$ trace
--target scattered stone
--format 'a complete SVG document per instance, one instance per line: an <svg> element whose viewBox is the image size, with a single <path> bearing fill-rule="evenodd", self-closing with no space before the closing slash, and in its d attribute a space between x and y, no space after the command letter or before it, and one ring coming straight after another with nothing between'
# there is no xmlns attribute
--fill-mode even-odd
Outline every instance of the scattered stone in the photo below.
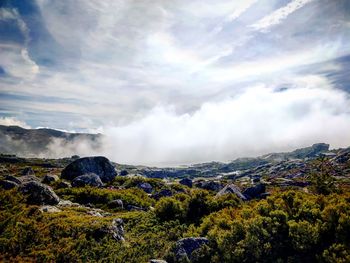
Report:
<svg viewBox="0 0 350 263"><path fill-rule="evenodd" d="M191 188L193 184L191 179L189 178L184 178L180 180L179 183L183 185L187 186Z"/></svg>
<svg viewBox="0 0 350 263"><path fill-rule="evenodd" d="M265 193L266 189L266 185L261 183L254 186L247 188L243 193L243 194L248 200L258 198L262 197L261 196L261 194Z"/></svg>
<svg viewBox="0 0 350 263"><path fill-rule="evenodd" d="M59 209L55 206L46 205L39 208L41 209L38 209L42 212L51 213L55 213L63 211Z"/></svg>
<svg viewBox="0 0 350 263"><path fill-rule="evenodd" d="M33 167L26 167L21 171L21 175L34 175L35 174L33 169L31 168Z"/></svg>
<svg viewBox="0 0 350 263"><path fill-rule="evenodd" d="M99 176L93 173L89 173L76 177L77 178L73 179L72 184L73 187L82 187L86 186L101 187L103 186L103 182L101 180Z"/></svg>
<svg viewBox="0 0 350 263"><path fill-rule="evenodd" d="M176 259L176 261L181 262L185 260L191 260L192 258L192 253L196 250L209 243L208 239L203 237L191 237L187 238L184 238L177 241L175 245L174 252Z"/></svg>
<svg viewBox="0 0 350 263"><path fill-rule="evenodd" d="M50 184L59 180L59 177L56 175L49 174L45 175L45 176L42 181L42 183L49 184Z"/></svg>
<svg viewBox="0 0 350 263"><path fill-rule="evenodd" d="M40 182L40 179L33 175L29 175L17 177L11 175L7 175L9 176L6 176L6 180L12 181L18 184L22 184L28 182L34 181L36 182Z"/></svg>
<svg viewBox="0 0 350 263"><path fill-rule="evenodd" d="M69 180L72 180L79 176L86 174L93 173L100 177L101 181L105 183L112 181L116 176L117 174L115 169L111 162L106 158L102 156L95 157L86 157L78 159L74 161L64 168L61 174L61 178Z"/></svg>
<svg viewBox="0 0 350 263"><path fill-rule="evenodd" d="M1 180L0 183L0 187L1 187L5 190L9 190L19 186L16 182L11 181L7 180Z"/></svg>
<svg viewBox="0 0 350 263"><path fill-rule="evenodd" d="M149 183L145 182L146 183L140 183L136 186L147 193L151 193L153 189L153 188Z"/></svg>
<svg viewBox="0 0 350 263"><path fill-rule="evenodd" d="M227 194L234 194L238 196L239 198L243 200L247 200L247 199L241 192L238 187L233 184L228 184L221 190L217 193L216 197L218 197Z"/></svg>
<svg viewBox="0 0 350 263"><path fill-rule="evenodd" d="M123 203L124 202L120 199L115 199L117 200L113 200L108 203L108 206L111 208L115 208L122 209L124 208Z"/></svg>
<svg viewBox="0 0 350 263"><path fill-rule="evenodd" d="M60 207L81 207L83 206L78 203L74 203L69 200L60 200L60 201L57 206Z"/></svg>
<svg viewBox="0 0 350 263"><path fill-rule="evenodd" d="M168 263L164 260L158 259L152 259L148 262L151 263Z"/></svg>
<svg viewBox="0 0 350 263"><path fill-rule="evenodd" d="M97 217L103 217L101 213L97 211L93 210L88 210L86 213L89 215Z"/></svg>
<svg viewBox="0 0 350 263"><path fill-rule="evenodd" d="M48 186L38 182L34 181L30 181L22 184L19 189L23 194L27 196L27 202L28 204L39 205L54 205L58 204L60 200L59 198L53 190Z"/></svg>

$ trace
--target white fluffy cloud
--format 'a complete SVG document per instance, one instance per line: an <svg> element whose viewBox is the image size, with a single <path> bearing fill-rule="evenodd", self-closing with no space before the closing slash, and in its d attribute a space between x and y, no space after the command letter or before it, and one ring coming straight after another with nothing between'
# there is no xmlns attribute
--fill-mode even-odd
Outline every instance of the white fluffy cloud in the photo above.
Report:
<svg viewBox="0 0 350 263"><path fill-rule="evenodd" d="M23 121L16 119L18 118L12 117L0 117L0 125L11 126L19 126L25 128L31 128L30 126Z"/></svg>

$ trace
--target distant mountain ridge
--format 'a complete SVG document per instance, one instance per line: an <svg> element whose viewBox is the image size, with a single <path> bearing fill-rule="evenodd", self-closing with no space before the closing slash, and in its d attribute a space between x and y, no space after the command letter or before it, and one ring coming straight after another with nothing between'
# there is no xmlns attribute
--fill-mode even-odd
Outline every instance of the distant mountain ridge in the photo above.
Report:
<svg viewBox="0 0 350 263"><path fill-rule="evenodd" d="M83 140L91 144L92 147L99 147L99 143L102 136L101 134L76 133L72 133L51 129L44 128L34 129L27 129L17 126L8 126L0 125L0 153L14 154L24 156L34 156L38 155L47 151L50 144L54 142L54 140L58 140L63 143L68 143L72 142L76 140Z"/></svg>

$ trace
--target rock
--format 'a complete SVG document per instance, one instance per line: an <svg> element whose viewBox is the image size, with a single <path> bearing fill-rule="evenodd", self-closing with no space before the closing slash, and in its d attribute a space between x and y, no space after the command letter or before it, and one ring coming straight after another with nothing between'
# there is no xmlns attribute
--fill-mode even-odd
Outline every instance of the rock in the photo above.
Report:
<svg viewBox="0 0 350 263"><path fill-rule="evenodd" d="M7 180L1 180L0 183L0 187L1 187L5 190L9 190L19 186L16 182L11 181Z"/></svg>
<svg viewBox="0 0 350 263"><path fill-rule="evenodd" d="M233 184L228 184L221 190L217 193L216 197L218 197L227 194L236 194L239 198L243 200L247 200L247 199L241 192L238 187Z"/></svg>
<svg viewBox="0 0 350 263"><path fill-rule="evenodd" d="M42 183L49 184L50 184L59 180L59 177L56 175L47 174L47 176L46 174L42 181Z"/></svg>
<svg viewBox="0 0 350 263"><path fill-rule="evenodd" d="M224 187L221 183L213 181L202 181L198 183L195 185L199 188L207 190L212 191L218 192L219 191Z"/></svg>
<svg viewBox="0 0 350 263"><path fill-rule="evenodd" d="M107 235L112 235L113 238L118 241L124 241L124 223L122 219L120 218L115 218L110 226L100 228L96 230L95 230L93 235L96 240L99 240L103 238Z"/></svg>
<svg viewBox="0 0 350 263"><path fill-rule="evenodd" d="M191 256L194 251L209 243L208 239L203 237L188 237L190 238L185 238L181 239L176 242L175 247L173 251L175 255L176 259L176 261L181 262L187 259L191 260L192 258Z"/></svg>
<svg viewBox="0 0 350 263"><path fill-rule="evenodd" d="M51 213L55 213L63 211L59 209L55 206L46 205L39 208L41 209L38 209L42 212Z"/></svg>
<svg viewBox="0 0 350 263"><path fill-rule="evenodd" d="M6 178L6 180L12 181L18 184L22 184L28 182L34 181L36 182L40 182L40 179L33 175L29 175L17 177L10 175L9 174Z"/></svg>
<svg viewBox="0 0 350 263"><path fill-rule="evenodd" d="M64 181L60 181L57 185L57 188L70 188L71 186L72 185L68 182Z"/></svg>
<svg viewBox="0 0 350 263"><path fill-rule="evenodd" d="M117 208L122 209L124 208L123 203L124 202L120 199L115 199L117 200L113 200L108 203L108 206L111 208Z"/></svg>
<svg viewBox="0 0 350 263"><path fill-rule="evenodd" d="M140 183L136 186L147 193L151 193L153 189L153 187L148 183Z"/></svg>
<svg viewBox="0 0 350 263"><path fill-rule="evenodd" d="M59 198L53 190L48 186L38 182L34 181L30 181L22 184L19 189L23 194L27 196L27 202L28 204L39 205L54 205L58 204L60 200Z"/></svg>
<svg viewBox="0 0 350 263"><path fill-rule="evenodd" d="M33 167L25 167L21 172L22 175L34 175L35 174L32 168Z"/></svg>
<svg viewBox="0 0 350 263"><path fill-rule="evenodd" d="M125 176L129 174L127 170L121 170L120 172L120 176Z"/></svg>
<svg viewBox="0 0 350 263"><path fill-rule="evenodd" d="M184 178L180 180L179 183L186 186L191 187L192 187L192 183L193 184L191 179L187 178Z"/></svg>
<svg viewBox="0 0 350 263"><path fill-rule="evenodd" d="M61 178L69 180L72 180L79 176L90 173L93 173L100 177L101 181L105 183L109 182L113 180L117 174L114 167L111 163L107 158L100 156L95 157L86 157L78 159L74 161L64 168L61 174Z"/></svg>
<svg viewBox="0 0 350 263"><path fill-rule="evenodd" d="M76 177L72 182L72 186L75 187L93 186L94 187L101 187L103 186L103 182L101 180L99 176L93 173L89 173Z"/></svg>
<svg viewBox="0 0 350 263"><path fill-rule="evenodd" d="M81 207L83 206L78 203L74 203L69 200L60 200L60 201L57 206L62 208L63 207Z"/></svg>
<svg viewBox="0 0 350 263"><path fill-rule="evenodd" d="M243 194L248 200L258 198L262 197L261 196L261 194L265 193L266 189L266 185L261 183L254 186L247 188L243 193Z"/></svg>
<svg viewBox="0 0 350 263"><path fill-rule="evenodd" d="M152 259L148 262L151 263L168 263L164 260L158 259Z"/></svg>

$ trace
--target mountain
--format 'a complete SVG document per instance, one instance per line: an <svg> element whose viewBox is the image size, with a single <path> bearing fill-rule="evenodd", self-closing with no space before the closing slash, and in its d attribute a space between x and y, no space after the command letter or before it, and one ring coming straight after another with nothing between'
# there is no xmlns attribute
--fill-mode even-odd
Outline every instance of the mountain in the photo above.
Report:
<svg viewBox="0 0 350 263"><path fill-rule="evenodd" d="M93 147L99 147L99 143L102 136L101 134L74 133L70 133L51 129L42 128L36 129L28 129L22 128L18 126L8 126L0 125L0 153L14 154L22 156L33 157L39 155L48 151L50 146L55 142L59 142L63 144L71 143L78 140L83 140L88 143Z"/></svg>

